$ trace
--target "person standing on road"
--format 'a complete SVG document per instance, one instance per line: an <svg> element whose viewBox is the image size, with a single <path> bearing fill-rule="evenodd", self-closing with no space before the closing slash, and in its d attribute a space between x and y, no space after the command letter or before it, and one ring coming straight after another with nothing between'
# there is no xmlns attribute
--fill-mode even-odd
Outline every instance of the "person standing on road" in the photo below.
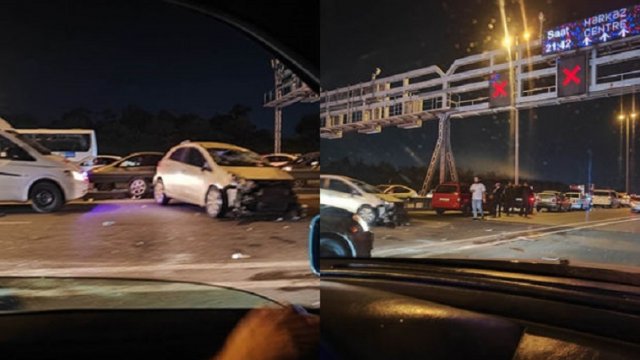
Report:
<svg viewBox="0 0 640 360"><path fill-rule="evenodd" d="M483 204L486 200L486 187L480 181L479 177L475 176L474 179L474 183L470 187L470 191L472 195L472 204L473 220L484 219ZM477 216L479 212L479 217Z"/></svg>
<svg viewBox="0 0 640 360"><path fill-rule="evenodd" d="M501 208L504 201L504 188L502 187L500 182L497 182L494 187L493 191L492 192L492 210L494 213L494 218L500 217L501 215Z"/></svg>
<svg viewBox="0 0 640 360"><path fill-rule="evenodd" d="M515 193L515 189L511 181L509 181L506 186L503 193L504 210L506 214L506 216L511 216L514 206Z"/></svg>
<svg viewBox="0 0 640 360"><path fill-rule="evenodd" d="M521 195L522 193L522 205L520 211L520 215L526 217L531 213L531 204L530 199L533 193L531 188L526 181L525 181L522 186Z"/></svg>

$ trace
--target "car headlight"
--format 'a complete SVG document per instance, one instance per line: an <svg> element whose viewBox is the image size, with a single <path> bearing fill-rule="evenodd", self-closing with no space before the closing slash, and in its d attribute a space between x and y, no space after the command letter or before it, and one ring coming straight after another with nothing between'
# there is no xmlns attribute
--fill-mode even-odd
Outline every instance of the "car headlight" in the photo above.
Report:
<svg viewBox="0 0 640 360"><path fill-rule="evenodd" d="M72 177L75 181L80 181L85 182L83 181L88 181L88 176L86 172L70 171L70 173Z"/></svg>
<svg viewBox="0 0 640 360"><path fill-rule="evenodd" d="M292 171L292 166L284 166L282 169L282 170L290 172L288 171Z"/></svg>

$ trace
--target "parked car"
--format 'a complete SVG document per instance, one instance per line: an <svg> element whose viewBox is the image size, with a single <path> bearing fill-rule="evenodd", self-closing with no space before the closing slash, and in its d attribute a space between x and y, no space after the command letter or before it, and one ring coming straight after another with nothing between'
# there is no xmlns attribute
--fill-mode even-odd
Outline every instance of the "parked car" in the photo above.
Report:
<svg viewBox="0 0 640 360"><path fill-rule="evenodd" d="M357 214L366 221L368 225L383 224L395 224L402 223L406 218L406 213L404 209L403 201L391 195L382 193L378 188L359 180L343 176L320 174L320 201L321 205L327 205L343 209Z"/></svg>
<svg viewBox="0 0 640 360"><path fill-rule="evenodd" d="M169 150L158 164L157 172L153 180L154 186L154 198L159 205L166 205L172 199L204 207L208 215L215 218L223 217L229 213L243 215L255 213L272 214L283 214L289 217L296 217L300 215L300 207L293 189L293 177L286 172L268 164L257 154L247 149L229 144L213 142L195 142L185 141Z"/></svg>
<svg viewBox="0 0 640 360"><path fill-rule="evenodd" d="M373 246L374 235L370 230L368 224L359 216L346 210L331 206L321 205L320 212L321 221L319 226L320 232L320 257L370 257Z"/></svg>
<svg viewBox="0 0 640 360"><path fill-rule="evenodd" d="M314 152L302 155L289 164L282 167L282 169L289 172L294 178L294 188L318 188L319 184L320 164L320 152Z"/></svg>
<svg viewBox="0 0 640 360"><path fill-rule="evenodd" d="M54 155L46 148L25 136L16 132L6 121L0 119L0 201L17 201L22 202L31 201L32 208L38 212L51 212L59 210L66 202L83 197L88 189L88 180L86 174L76 165L58 156Z"/></svg>
<svg viewBox="0 0 640 360"><path fill-rule="evenodd" d="M418 195L417 191L403 185L393 184L391 185L379 185L382 190L381 191L386 194L390 194L400 199L406 200L407 199L417 197Z"/></svg>
<svg viewBox="0 0 640 360"><path fill-rule="evenodd" d="M141 152L132 154L109 165L99 167L93 170L89 171L88 175L92 191L125 192L130 198L139 198L151 193L153 177L156 171L156 166L164 154L157 152Z"/></svg>
<svg viewBox="0 0 640 360"><path fill-rule="evenodd" d="M595 207L617 208L620 207L620 203L617 194L614 190L606 189L597 189L593 191L592 198L592 205Z"/></svg>
<svg viewBox="0 0 640 360"><path fill-rule="evenodd" d="M536 209L539 213L542 209L546 209L548 211L567 211L571 210L572 206L571 200L562 193L558 191L547 190L537 194L535 197L536 199Z"/></svg>
<svg viewBox="0 0 640 360"><path fill-rule="evenodd" d="M632 195L631 197L630 195L630 208L632 213L640 213L640 196L636 195Z"/></svg>
<svg viewBox="0 0 640 360"><path fill-rule="evenodd" d="M447 182L439 185L434 189L431 205L432 209L435 210L438 215L442 215L447 211L461 211L465 214L469 214L471 210L471 194L469 189L469 185L455 182Z"/></svg>
<svg viewBox="0 0 640 360"><path fill-rule="evenodd" d="M119 156L109 155L99 155L95 157L90 157L85 159L78 164L84 171L88 171L104 166L109 165L123 158Z"/></svg>
<svg viewBox="0 0 640 360"><path fill-rule="evenodd" d="M275 167L283 167L289 165L295 161L299 157L293 154L281 153L274 153L272 154L262 155L262 159L267 162L271 165Z"/></svg>
<svg viewBox="0 0 640 360"><path fill-rule="evenodd" d="M584 194L579 192L567 192L564 197L568 198L571 203L571 210L588 210L591 206L590 202L590 198Z"/></svg>
<svg viewBox="0 0 640 360"><path fill-rule="evenodd" d="M620 192L619 194L618 192L618 199L620 206L626 207L630 207L630 202L631 198L630 195L624 192Z"/></svg>

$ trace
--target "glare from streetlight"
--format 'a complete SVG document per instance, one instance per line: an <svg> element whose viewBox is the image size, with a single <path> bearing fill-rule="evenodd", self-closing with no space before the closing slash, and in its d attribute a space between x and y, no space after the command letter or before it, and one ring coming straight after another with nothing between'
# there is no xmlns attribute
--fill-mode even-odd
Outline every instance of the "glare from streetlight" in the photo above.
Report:
<svg viewBox="0 0 640 360"><path fill-rule="evenodd" d="M625 115L623 114L621 114L618 116L618 120L623 121L625 119Z"/></svg>
<svg viewBox="0 0 640 360"><path fill-rule="evenodd" d="M507 35L508 36L505 36L502 43L505 48L510 48L512 45L512 41L511 37Z"/></svg>
<svg viewBox="0 0 640 360"><path fill-rule="evenodd" d="M531 36L531 34L527 31L526 30L523 34L523 37L525 41L529 41Z"/></svg>
<svg viewBox="0 0 640 360"><path fill-rule="evenodd" d="M630 114L631 118L636 118L637 114L636 113L632 113Z"/></svg>

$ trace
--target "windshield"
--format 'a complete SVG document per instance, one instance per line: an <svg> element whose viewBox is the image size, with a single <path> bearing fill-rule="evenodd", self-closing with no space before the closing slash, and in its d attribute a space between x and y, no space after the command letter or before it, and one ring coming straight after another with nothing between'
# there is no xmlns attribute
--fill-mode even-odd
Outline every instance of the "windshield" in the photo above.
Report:
<svg viewBox="0 0 640 360"><path fill-rule="evenodd" d="M233 166L256 167L260 167L271 166L266 162L257 154L247 150L242 150L219 148L207 148L207 150L217 164L221 166Z"/></svg>
<svg viewBox="0 0 640 360"><path fill-rule="evenodd" d="M27 144L38 152L43 155L50 155L51 153L50 149L47 148L42 145L38 142L33 140L31 137L27 136L24 135L14 131L9 131L10 133L22 141Z"/></svg>
<svg viewBox="0 0 640 360"><path fill-rule="evenodd" d="M350 179L353 183L363 191L367 193L375 194L379 194L383 192L378 188L365 182L353 179Z"/></svg>
<svg viewBox="0 0 640 360"><path fill-rule="evenodd" d="M638 45L619 42L615 51L607 46L622 35L601 31L615 25L605 14L628 12L635 19L639 8L631 1L599 2L551 1L415 1L399 0L390 5L357 0L349 1L330 0L321 2L323 28L321 42L323 79L320 105L322 172L374 184L405 184L419 193L391 211L370 213L361 209L376 206L354 196L321 197L321 201L367 216L374 239L370 255L374 257L519 260L529 262L582 264L602 268L626 267L640 270L640 260L631 254L639 251L640 219L628 198L616 196L616 192L640 194L640 163L637 155L640 101L636 88L617 82L636 70ZM594 89L618 90L607 98L596 96ZM564 193L573 189L581 191L566 196L582 201L564 201ZM625 63L613 59L630 56Z"/></svg>
<svg viewBox="0 0 640 360"><path fill-rule="evenodd" d="M16 296L32 310L118 305L139 308L169 305L173 308L250 308L276 302L319 308L319 281L308 268L307 243L310 218L319 213L319 176L317 172L280 170L265 163L258 154L283 154L282 160L319 151L318 85L312 71L317 59L302 61L301 48L317 49L317 12L293 23L289 15L314 10L312 3L279 1L242 7L237 2L205 2L193 7L186 1L111 1L54 0L30 2L14 1L2 2L0 42L5 53L0 59L2 65L1 132L18 131L15 147L0 146L0 277L34 277L28 285L0 281L0 310ZM231 17L223 8L239 8L232 21L204 15L197 6ZM36 150L42 154L59 153L67 158L67 162L38 162ZM68 278L93 278L105 281L69 283L43 280L58 276ZM118 282L121 278L158 280L131 286ZM21 143L30 144L32 156L25 156ZM273 49L281 44L291 45L280 53ZM206 285L192 286L172 282L194 282ZM266 35L266 29L283 29L287 29ZM309 73L299 71L304 61ZM280 123L274 123L276 113L281 113ZM228 289L241 290L246 297Z"/></svg>

